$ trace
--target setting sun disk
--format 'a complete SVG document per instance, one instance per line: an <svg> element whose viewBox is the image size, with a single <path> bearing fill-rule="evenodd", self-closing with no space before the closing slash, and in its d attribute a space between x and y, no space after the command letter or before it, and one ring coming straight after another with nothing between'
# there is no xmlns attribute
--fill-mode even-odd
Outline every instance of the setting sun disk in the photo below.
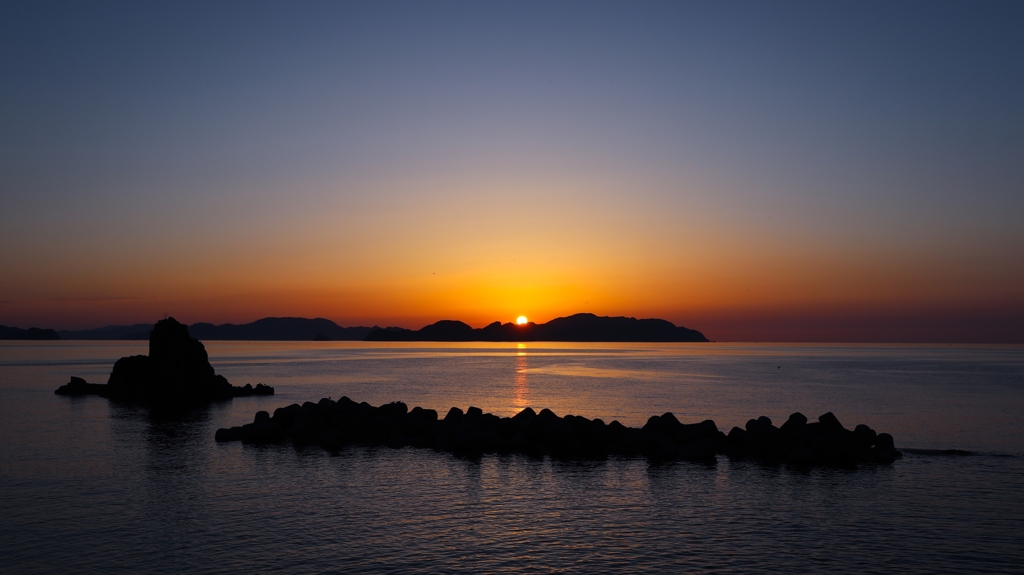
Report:
<svg viewBox="0 0 1024 575"><path fill-rule="evenodd" d="M528 320L527 320L526 316L519 316L516 320L517 325L522 325L526 324Z"/></svg>

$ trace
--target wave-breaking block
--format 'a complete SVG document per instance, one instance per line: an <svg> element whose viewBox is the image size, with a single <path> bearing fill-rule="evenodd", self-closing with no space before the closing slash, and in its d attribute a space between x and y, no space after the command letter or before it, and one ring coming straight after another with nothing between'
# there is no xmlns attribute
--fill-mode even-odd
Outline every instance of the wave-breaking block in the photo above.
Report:
<svg viewBox="0 0 1024 575"><path fill-rule="evenodd" d="M642 428L631 428L614 421L608 423L571 414L561 418L546 408L537 413L529 407L512 417L503 418L472 407L465 411L453 406L441 420L436 411L395 402L376 407L344 397L337 401L325 398L316 403L294 404L276 409L273 414L260 410L250 424L217 430L215 438L217 442L238 441L253 443L291 442L297 445L319 445L331 451L350 445L416 446L470 456L488 453L518 453L570 459L602 458L611 455L644 456L657 460L709 461L719 455L801 465L877 463L890 463L901 456L889 434L876 432L864 424L852 430L845 429L830 411L811 424L804 415L795 412L781 428L775 427L767 417L749 420L745 429L735 428L726 436L712 420L684 425L671 413L651 417Z"/></svg>

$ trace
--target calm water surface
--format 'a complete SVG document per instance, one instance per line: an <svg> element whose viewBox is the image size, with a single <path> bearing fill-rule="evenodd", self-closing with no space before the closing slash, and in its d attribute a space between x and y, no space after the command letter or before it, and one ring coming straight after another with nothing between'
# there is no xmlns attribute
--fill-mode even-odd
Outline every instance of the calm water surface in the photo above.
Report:
<svg viewBox="0 0 1024 575"><path fill-rule="evenodd" d="M0 555L5 573L144 572L148 573L347 572L1024 572L1024 346L829 346L690 344L427 344L207 342L214 367L235 384L263 382L277 387L277 396L239 399L173 419L154 417L143 409L114 405L101 398L63 398L51 393L72 374L103 383L117 357L145 352L145 342L0 342ZM807 471L720 459L714 464L653 465L639 458L580 463L498 456L469 461L426 450L351 449L334 456L319 449L214 443L216 428L250 422L256 410L341 395L375 404L398 400L443 412L454 405L510 415L527 406L641 425L649 415L672 411L684 422L713 418L724 431L762 414L780 423L794 410L813 418L830 409L849 427L861 422L894 435L898 447L912 450L893 465ZM935 455L927 449L970 450L970 456Z"/></svg>

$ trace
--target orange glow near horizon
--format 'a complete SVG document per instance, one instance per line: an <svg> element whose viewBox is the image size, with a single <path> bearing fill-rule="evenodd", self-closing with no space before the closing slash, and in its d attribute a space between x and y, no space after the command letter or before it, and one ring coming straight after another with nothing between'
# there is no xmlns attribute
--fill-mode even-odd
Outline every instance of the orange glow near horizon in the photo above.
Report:
<svg viewBox="0 0 1024 575"><path fill-rule="evenodd" d="M582 255L567 271L555 265L528 266L516 273L468 263L435 273L397 267L366 274L357 266L340 268L348 271L298 269L272 273L277 262L238 267L233 278L225 272L187 273L199 263L174 266L180 271L137 275L82 273L73 277L53 276L21 290L8 290L0 304L0 325L81 329L113 324L149 323L168 314L184 322L245 323L269 316L324 317L342 325L394 325L416 329L442 319L457 319L479 328L503 317L519 317L519 310L530 309L533 322L542 323L578 312L660 318L703 332L709 339L721 341L923 341L964 340L964 329L982 333L987 325L997 326L1002 341L1014 341L1024 310L1012 288L1019 281L1014 270L1000 271L977 266L954 277L927 262L869 261L852 257L834 264L819 258L763 258L720 250L718 262L707 252L696 257L683 251L639 264L602 260L598 254ZM946 327L936 327L936 318L949 318ZM920 324L912 333L903 328L908 322ZM985 341L981 335L968 340Z"/></svg>
<svg viewBox="0 0 1024 575"><path fill-rule="evenodd" d="M285 224L272 236L230 226L188 237L154 228L149 244L126 243L114 236L81 234L83 241L70 246L56 235L43 235L32 251L7 251L5 275L0 280L0 324L71 329L150 322L169 314L184 322L245 323L268 316L323 317L342 325L394 325L416 329L442 319L458 319L477 328L528 309L537 324L578 312L662 319L701 331L712 340L808 341L937 340L960 337L960 317L980 334L987 323L999 326L999 338L1019 327L1024 311L1024 267L1005 264L1018 258L1014 250L956 243L921 246L864 242L856 245L749 225L717 228L695 216L676 221L655 212L645 215L610 197L606 209L544 204L541 198L518 198L537 205L537 215L515 230L491 227L489 214L507 210L500 200L483 201L460 195L446 213L428 205L386 206L359 219L330 204ZM953 318L941 337L931 332L935 317ZM908 318L921 318L914 333L901 331ZM393 231L382 237L364 222L375 222ZM579 194L561 190L570 200ZM337 227L338 235L320 235Z"/></svg>

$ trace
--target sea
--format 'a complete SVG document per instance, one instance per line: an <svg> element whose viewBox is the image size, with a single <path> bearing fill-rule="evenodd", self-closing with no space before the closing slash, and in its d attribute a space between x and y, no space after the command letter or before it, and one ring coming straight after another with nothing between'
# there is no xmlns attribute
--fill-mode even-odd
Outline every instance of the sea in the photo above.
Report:
<svg viewBox="0 0 1024 575"><path fill-rule="evenodd" d="M263 383L276 387L275 396L240 398L172 417L94 397L66 398L52 392L74 374L102 384L118 357L146 353L146 342L60 341L52 342L0 342L0 573L1024 573L1024 346L518 343L206 342L212 365L235 385ZM214 442L216 429L250 422L258 410L343 396L377 405L397 400L445 413L453 405L508 416L529 406L641 427L649 416L672 411L684 424L712 418L723 432L764 414L780 425L795 410L813 419L831 410L848 429L860 423L892 434L904 456L891 465L807 469L721 457L710 463L659 463L636 457L577 462L507 454L468 459L424 448L349 448L333 454L316 447Z"/></svg>

